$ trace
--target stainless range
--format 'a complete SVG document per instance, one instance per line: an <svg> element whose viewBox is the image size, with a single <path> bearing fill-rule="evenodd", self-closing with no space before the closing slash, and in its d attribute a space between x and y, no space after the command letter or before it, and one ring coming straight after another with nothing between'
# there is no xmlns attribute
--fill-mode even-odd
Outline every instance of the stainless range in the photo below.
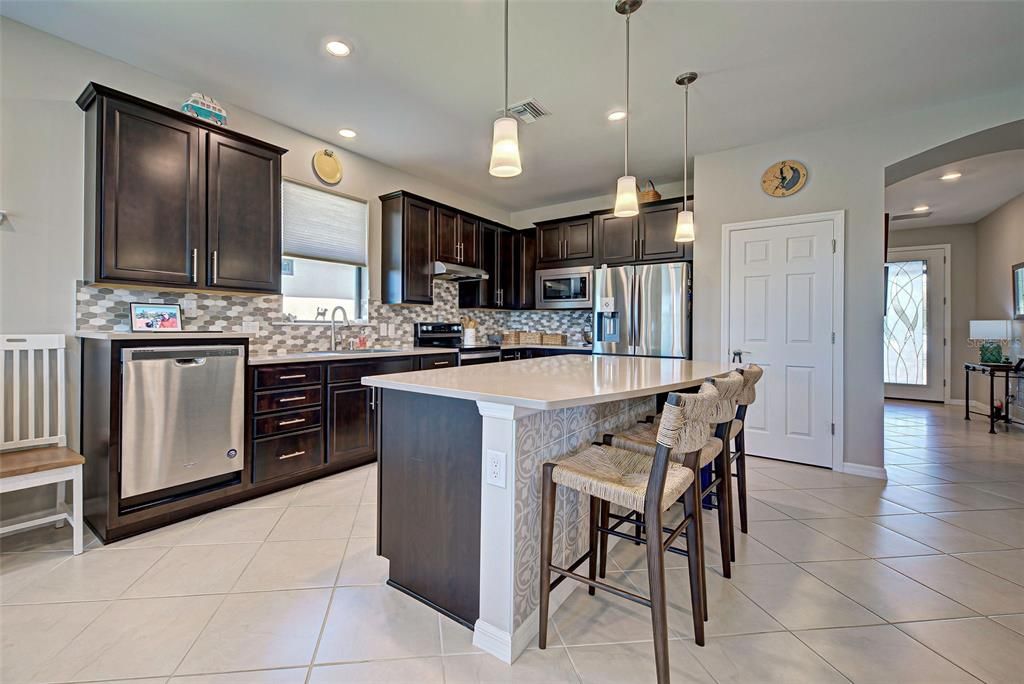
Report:
<svg viewBox="0 0 1024 684"><path fill-rule="evenodd" d="M463 345L463 326L459 323L427 322L425 323L416 323L414 327L414 345L420 347L430 347L449 348L458 350L459 366L500 362L500 346L496 344Z"/></svg>

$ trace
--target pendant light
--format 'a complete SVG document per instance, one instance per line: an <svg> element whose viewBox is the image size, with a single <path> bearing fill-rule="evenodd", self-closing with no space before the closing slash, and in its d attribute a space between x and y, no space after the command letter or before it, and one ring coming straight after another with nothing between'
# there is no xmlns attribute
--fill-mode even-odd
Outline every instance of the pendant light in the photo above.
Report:
<svg viewBox="0 0 1024 684"><path fill-rule="evenodd" d="M625 133L624 156L624 175L618 179L617 183L614 210L615 217L631 217L639 214L636 181L634 176L629 175L629 129L630 125L629 96L630 20L632 13L639 9L642 4L643 0L617 0L615 10L626 17L625 58Z"/></svg>
<svg viewBox="0 0 1024 684"><path fill-rule="evenodd" d="M699 76L694 72L687 72L677 77L675 83L684 87L684 138L683 142L684 182L683 190L684 200L684 208L678 212L674 241L679 242L693 242L695 238L693 219L693 212L686 208L686 198L688 190L688 88Z"/></svg>
<svg viewBox="0 0 1024 684"><path fill-rule="evenodd" d="M492 148L489 171L491 175L498 177L513 177L521 174L522 170L518 139L518 121L508 115L508 8L509 4L508 0L504 0L504 114L494 122Z"/></svg>

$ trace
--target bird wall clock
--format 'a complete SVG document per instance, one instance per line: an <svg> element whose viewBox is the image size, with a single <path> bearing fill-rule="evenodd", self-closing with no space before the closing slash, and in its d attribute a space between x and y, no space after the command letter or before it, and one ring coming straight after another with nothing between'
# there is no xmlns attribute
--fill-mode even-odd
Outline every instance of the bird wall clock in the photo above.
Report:
<svg viewBox="0 0 1024 684"><path fill-rule="evenodd" d="M792 195L802 189L806 182L808 175L805 165L795 160L785 160L775 163L766 169L761 178L761 185L764 192L772 197L784 197Z"/></svg>

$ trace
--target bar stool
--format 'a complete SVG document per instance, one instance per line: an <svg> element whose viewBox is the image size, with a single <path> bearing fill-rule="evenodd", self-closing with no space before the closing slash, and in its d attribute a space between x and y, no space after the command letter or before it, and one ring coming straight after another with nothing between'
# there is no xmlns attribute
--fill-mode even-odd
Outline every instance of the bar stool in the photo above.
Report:
<svg viewBox="0 0 1024 684"><path fill-rule="evenodd" d="M658 684L669 682L667 599L665 590L664 553L682 533L686 535L695 642L704 645L704 593L701 586L702 547L697 538L697 524L700 514L693 469L669 459L673 449L685 452L695 461L699 450L707 441L709 416L714 411L717 397L708 393L684 395L673 393L668 398L658 428L654 458L604 445L593 445L581 452L557 462L545 463L543 467L541 544L540 557L539 648L546 649L550 590L567 577L588 585L591 594L600 589L651 608ZM647 559L650 596L645 597L597 580L597 540L599 531L608 531L598 526L598 512L602 502L619 505L631 511L644 511L648 534L647 545ZM559 484L590 496L590 526L589 571L587 577L552 563L552 550L556 493ZM661 515L681 497L684 505L684 519L674 528L664 529ZM551 573L560 575L552 584Z"/></svg>
<svg viewBox="0 0 1024 684"><path fill-rule="evenodd" d="M717 500L720 546L722 550L722 572L724 577L731 578L731 563L734 559L732 522L729 438L731 426L736 414L736 402L743 388L743 377L738 371L732 371L724 378L708 378L698 392L698 396L710 386L716 390L718 399L709 418L709 423L715 427L715 433L700 450L700 459L695 465L695 475L700 487L699 500L703 501L709 493L715 492ZM650 423L639 423L623 433L604 435L604 443L623 449L653 455L654 449L655 424ZM700 481L700 470L710 464L714 470L707 484ZM602 568L606 551L602 550ZM703 539L702 526L698 534Z"/></svg>
<svg viewBox="0 0 1024 684"><path fill-rule="evenodd" d="M737 371L743 376L743 387L737 399L738 406L736 412L736 416L730 428L730 439L734 441L735 447L731 453L731 459L736 465L734 475L737 479L737 491L740 520L740 529L745 535L748 531L748 525L745 436L744 425L745 418L748 407L756 400L756 385L763 376L763 368L752 363ZM734 540L731 549L732 560L735 561L735 545Z"/></svg>

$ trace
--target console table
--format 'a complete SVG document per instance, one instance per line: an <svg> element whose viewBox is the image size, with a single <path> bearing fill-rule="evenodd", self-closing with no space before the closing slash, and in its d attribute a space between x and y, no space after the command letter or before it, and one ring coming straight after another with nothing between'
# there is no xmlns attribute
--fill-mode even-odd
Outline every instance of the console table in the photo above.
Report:
<svg viewBox="0 0 1024 684"><path fill-rule="evenodd" d="M1013 364L1000 364L966 363L964 367L965 371L965 420L969 420L972 413L985 416L989 419L990 427L989 434L996 434L995 425L1000 421L1008 426L1012 424L1024 425L1024 422L1016 420L1011 417L1010 384L1011 379L1017 380L1024 376L1021 372L1015 372ZM972 373L978 373L989 378L989 389L988 414L970 410L970 379ZM995 398L995 383L998 378L1004 379L1004 396L1003 417L997 416L993 409Z"/></svg>

